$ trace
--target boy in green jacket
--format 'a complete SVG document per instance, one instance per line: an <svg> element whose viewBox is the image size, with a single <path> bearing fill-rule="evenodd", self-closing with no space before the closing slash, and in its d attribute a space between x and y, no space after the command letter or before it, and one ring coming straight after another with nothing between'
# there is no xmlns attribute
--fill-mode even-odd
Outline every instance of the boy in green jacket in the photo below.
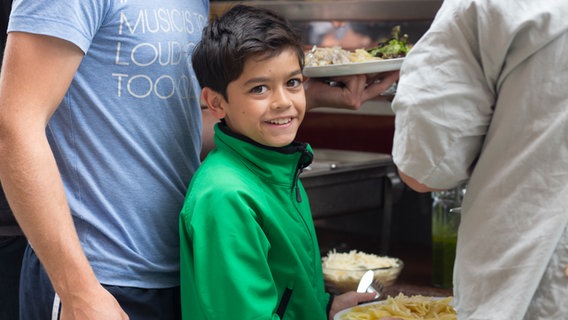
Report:
<svg viewBox="0 0 568 320"><path fill-rule="evenodd" d="M306 108L302 74L303 54L300 37L282 17L263 9L238 5L205 28L202 41L196 47L191 61L202 90L202 99L215 116L222 121L215 126L215 149L211 151L192 179L180 217L182 314L184 319L330 319L340 310L374 298L372 293L348 293L334 298L325 292L321 266L321 259L307 195L298 176L311 162L313 157L310 145L294 141Z"/></svg>

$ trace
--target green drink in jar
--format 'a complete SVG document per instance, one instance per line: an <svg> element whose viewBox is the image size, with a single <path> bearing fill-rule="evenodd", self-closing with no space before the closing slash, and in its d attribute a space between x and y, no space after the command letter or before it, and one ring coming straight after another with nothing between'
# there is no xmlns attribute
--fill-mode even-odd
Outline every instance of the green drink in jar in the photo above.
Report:
<svg viewBox="0 0 568 320"><path fill-rule="evenodd" d="M448 289L453 287L453 270L456 251L457 236L461 215L461 201L466 188L460 187L454 189L432 193L433 200L432 209L432 284L437 287Z"/></svg>

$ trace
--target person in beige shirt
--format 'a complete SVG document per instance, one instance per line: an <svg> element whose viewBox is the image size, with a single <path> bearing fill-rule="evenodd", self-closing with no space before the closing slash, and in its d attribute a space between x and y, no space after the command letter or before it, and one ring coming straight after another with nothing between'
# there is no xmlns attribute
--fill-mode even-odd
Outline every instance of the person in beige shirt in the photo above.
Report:
<svg viewBox="0 0 568 320"><path fill-rule="evenodd" d="M468 186L462 207L462 219L459 231L454 273L455 306L459 319L478 320L564 319L568 313L568 277L566 273L568 261L568 93L565 88L568 83L568 2L563 0L547 1L513 0L489 1L451 1L444 2L431 27L410 52L403 65L397 92L392 107L396 115L393 158L403 180L412 188L421 192L454 188L467 180Z"/></svg>

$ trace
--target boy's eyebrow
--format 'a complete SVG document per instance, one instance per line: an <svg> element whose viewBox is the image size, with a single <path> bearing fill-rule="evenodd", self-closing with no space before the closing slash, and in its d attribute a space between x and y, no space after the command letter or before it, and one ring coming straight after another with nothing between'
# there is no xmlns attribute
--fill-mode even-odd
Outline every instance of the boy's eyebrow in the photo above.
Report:
<svg viewBox="0 0 568 320"><path fill-rule="evenodd" d="M270 78L264 77L255 77L257 78L252 78L248 80L244 83L246 85L266 82L270 80ZM302 72L301 68L290 73L288 76L291 77L297 76L302 74Z"/></svg>
<svg viewBox="0 0 568 320"><path fill-rule="evenodd" d="M289 76L295 76L300 75L302 74L302 70L300 69L297 70L293 72L291 72Z"/></svg>

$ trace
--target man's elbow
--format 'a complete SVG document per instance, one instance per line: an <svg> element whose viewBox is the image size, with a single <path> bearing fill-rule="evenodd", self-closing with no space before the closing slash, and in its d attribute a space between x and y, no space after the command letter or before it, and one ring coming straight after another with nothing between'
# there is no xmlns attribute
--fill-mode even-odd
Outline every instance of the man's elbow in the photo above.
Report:
<svg viewBox="0 0 568 320"><path fill-rule="evenodd" d="M399 175L402 181L411 189L417 192L422 193L438 191L442 191L440 190L431 188L419 182L415 179L398 170Z"/></svg>

